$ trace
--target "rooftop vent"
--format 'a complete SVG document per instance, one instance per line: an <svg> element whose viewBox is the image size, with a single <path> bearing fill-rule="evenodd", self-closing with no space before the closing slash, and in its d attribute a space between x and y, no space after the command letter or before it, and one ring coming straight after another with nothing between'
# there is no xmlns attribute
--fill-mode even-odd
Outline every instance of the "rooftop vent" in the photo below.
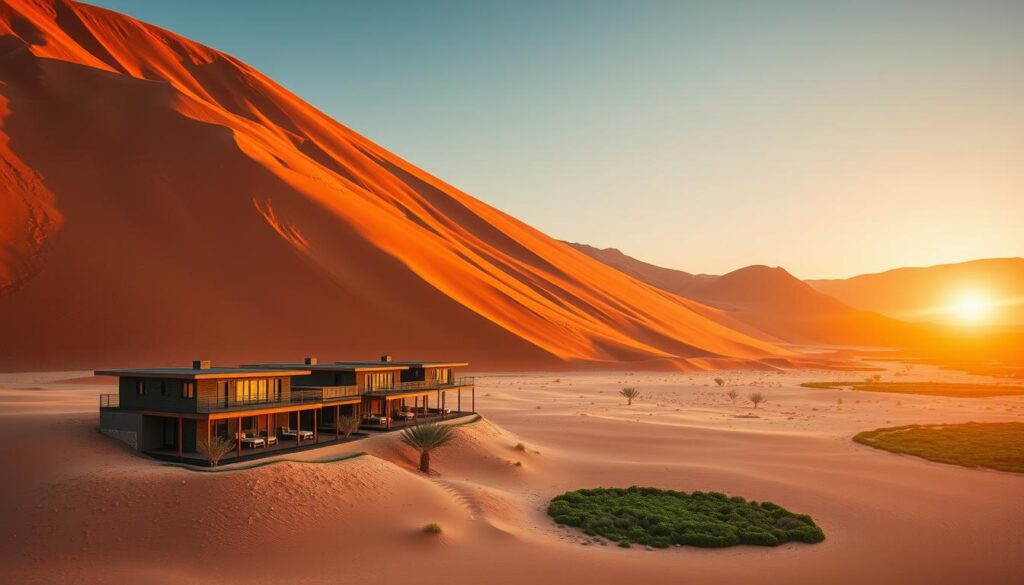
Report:
<svg viewBox="0 0 1024 585"><path fill-rule="evenodd" d="M199 370L205 370L211 368L211 360L194 360L192 363L192 369Z"/></svg>
<svg viewBox="0 0 1024 585"><path fill-rule="evenodd" d="M304 361L305 365L315 365L318 363L318 359L315 357L305 357Z"/></svg>
<svg viewBox="0 0 1024 585"><path fill-rule="evenodd" d="M385 354L381 356L380 361L383 362L392 362L392 358L390 354Z"/></svg>

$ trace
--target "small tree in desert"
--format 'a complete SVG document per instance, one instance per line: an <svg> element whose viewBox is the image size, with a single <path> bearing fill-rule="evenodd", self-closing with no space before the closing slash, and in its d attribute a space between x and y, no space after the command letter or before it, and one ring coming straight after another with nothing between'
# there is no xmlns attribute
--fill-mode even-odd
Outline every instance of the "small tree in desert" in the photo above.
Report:
<svg viewBox="0 0 1024 585"><path fill-rule="evenodd" d="M730 389L726 394L733 404L735 404L736 400L739 396L738 390L734 389Z"/></svg>
<svg viewBox="0 0 1024 585"><path fill-rule="evenodd" d="M625 387L618 393L627 399L627 405L632 405L633 401L640 398L640 392L636 388L630 387Z"/></svg>
<svg viewBox="0 0 1024 585"><path fill-rule="evenodd" d="M220 436L214 436L206 440L200 440L197 444L197 451L207 459L211 467L217 467L221 458L234 448L234 443L228 439Z"/></svg>
<svg viewBox="0 0 1024 585"><path fill-rule="evenodd" d="M450 426L432 423L414 425L403 430L401 436L401 441L420 452L420 463L419 468L421 472L430 473L430 453L449 444L456 438Z"/></svg>
<svg viewBox="0 0 1024 585"><path fill-rule="evenodd" d="M360 420L354 416L341 416L338 420L338 430L346 440L353 433L357 431L360 425Z"/></svg>
<svg viewBox="0 0 1024 585"><path fill-rule="evenodd" d="M715 379L714 377L714 382L718 385L716 386L723 387L725 384L726 380L720 377L716 377Z"/></svg>
<svg viewBox="0 0 1024 585"><path fill-rule="evenodd" d="M760 403L766 402L767 398L760 392L754 392L748 395L748 399L753 405L756 410Z"/></svg>

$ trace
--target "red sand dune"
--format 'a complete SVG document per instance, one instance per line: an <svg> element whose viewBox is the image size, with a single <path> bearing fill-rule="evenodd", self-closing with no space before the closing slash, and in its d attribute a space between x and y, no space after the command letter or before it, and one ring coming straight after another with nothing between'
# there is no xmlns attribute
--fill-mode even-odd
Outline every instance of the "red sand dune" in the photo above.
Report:
<svg viewBox="0 0 1024 585"><path fill-rule="evenodd" d="M15 369L178 361L200 355L222 360L276 358L312 353L362 357L380 353L465 356L480 367L518 368L630 362L651 367L711 367L793 355L768 341L737 330L723 311L664 292L625 275L450 186L341 125L241 61L167 31L100 8L59 0L7 0L0 5L0 155L5 163L0 171L0 292L0 369Z"/></svg>

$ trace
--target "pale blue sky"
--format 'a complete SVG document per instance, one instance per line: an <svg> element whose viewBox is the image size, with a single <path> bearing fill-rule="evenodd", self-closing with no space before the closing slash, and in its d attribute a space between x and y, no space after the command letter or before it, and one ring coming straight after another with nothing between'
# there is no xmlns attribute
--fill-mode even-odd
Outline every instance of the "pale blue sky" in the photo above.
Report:
<svg viewBox="0 0 1024 585"><path fill-rule="evenodd" d="M159 25L243 59L348 126L460 188L559 238L614 248L656 264L697 272L720 273L753 263L781 265L803 278L846 276L904 265L924 265L983 257L1024 255L1024 2L370 2L101 0L95 3Z"/></svg>

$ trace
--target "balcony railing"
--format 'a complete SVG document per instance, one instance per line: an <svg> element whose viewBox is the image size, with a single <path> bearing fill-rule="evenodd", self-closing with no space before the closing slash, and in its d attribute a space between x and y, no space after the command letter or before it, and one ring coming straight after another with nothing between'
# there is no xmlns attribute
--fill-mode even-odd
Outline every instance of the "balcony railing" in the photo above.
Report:
<svg viewBox="0 0 1024 585"><path fill-rule="evenodd" d="M242 399L233 396L227 397L196 397L195 413L204 413L243 410L281 406L324 403L364 395L379 396L418 391L445 390L455 388L473 386L474 377L462 377L445 382L437 381L421 381L397 383L390 388L362 389L356 386L294 386L289 395ZM120 407L119 394L100 394L100 409L115 409Z"/></svg>
<svg viewBox="0 0 1024 585"><path fill-rule="evenodd" d="M470 386L474 385L474 377L463 377L454 379L447 381L423 381L401 382L397 383L390 387L370 389L363 389L362 394L377 395L400 393L421 390L443 390L453 388Z"/></svg>
<svg viewBox="0 0 1024 585"><path fill-rule="evenodd" d="M255 398L239 399L230 396L226 401L224 397L203 397L197 398L196 412L205 413L219 411L246 410L256 408L263 408L296 404L312 404L322 402L321 394L314 390L300 390L291 392L288 396L270 396L263 398Z"/></svg>
<svg viewBox="0 0 1024 585"><path fill-rule="evenodd" d="M349 385L345 386L292 386L293 393L298 392L319 392L322 401L330 401L360 396L361 393L357 385Z"/></svg>

